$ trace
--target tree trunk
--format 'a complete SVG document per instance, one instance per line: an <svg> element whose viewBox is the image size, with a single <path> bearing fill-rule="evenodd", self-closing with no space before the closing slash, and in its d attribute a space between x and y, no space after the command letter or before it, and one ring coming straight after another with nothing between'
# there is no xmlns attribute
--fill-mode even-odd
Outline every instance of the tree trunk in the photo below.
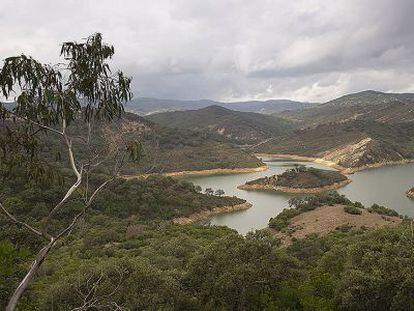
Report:
<svg viewBox="0 0 414 311"><path fill-rule="evenodd" d="M14 311L17 305L17 303L20 298L38 271L44 260L51 249L55 244L56 241L53 237L50 242L38 252L34 261L33 262L31 267L24 278L14 292L10 299L6 308L6 311Z"/></svg>

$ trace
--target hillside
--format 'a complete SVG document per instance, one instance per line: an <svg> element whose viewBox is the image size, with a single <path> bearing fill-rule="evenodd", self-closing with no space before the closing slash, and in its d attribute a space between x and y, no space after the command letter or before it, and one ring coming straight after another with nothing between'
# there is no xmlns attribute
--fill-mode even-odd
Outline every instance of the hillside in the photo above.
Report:
<svg viewBox="0 0 414 311"><path fill-rule="evenodd" d="M171 111L177 111L201 109L213 105L218 105L230 109L239 111L263 113L267 114L289 110L295 110L313 106L313 104L301 102L282 99L259 101L248 101L232 102L228 103L209 100L182 100L164 99L148 98L143 97L139 98L136 98L129 102L126 107L127 111L136 113L140 115L147 115L155 113Z"/></svg>
<svg viewBox="0 0 414 311"><path fill-rule="evenodd" d="M234 111L216 105L196 110L181 111L160 113L148 116L146 118L155 122L169 127L186 129L207 131L219 134L239 144L249 144L261 141L268 138L281 135L291 131L293 127L292 123L281 118L255 113Z"/></svg>
<svg viewBox="0 0 414 311"><path fill-rule="evenodd" d="M299 121L308 126L312 126L323 123L336 122L345 122L351 120L367 120L376 121L384 123L392 123L409 122L414 121L414 94L410 93L385 93L374 91L365 91L347 95L341 97L308 109L304 109L295 111L284 112L279 115L290 120Z"/></svg>
<svg viewBox="0 0 414 311"><path fill-rule="evenodd" d="M136 135L141 135L144 145L145 159L138 167L130 166L125 173L134 173L137 169L143 172L148 171L162 173L169 172L206 170L222 168L234 169L237 168L254 168L264 165L251 152L245 151L231 144L228 140L217 134L185 129L176 129L156 124L150 121L145 121L147 125L147 130L142 133L140 129L143 120L135 115L130 114L121 122L126 122L131 129L127 136Z"/></svg>
<svg viewBox="0 0 414 311"><path fill-rule="evenodd" d="M115 121L110 124L98 122L94 125L92 137L92 144L101 156L105 155L116 140L122 139L126 141L139 140L143 145L143 159L137 164L130 162L126 162L122 173L127 174L180 172L178 171L195 171L215 169L256 168L264 164L250 152L242 150L228 141L225 137L213 133L196 131L185 129L176 129L162 126L131 113L126 113L122 119ZM61 151L61 140L55 134L42 137L41 151L51 164L55 161L56 154L60 151L63 165L67 164L66 153ZM68 128L68 132L75 138L74 145L76 155L79 160L87 159L89 150L84 147L87 130L85 124L75 123Z"/></svg>
<svg viewBox="0 0 414 311"><path fill-rule="evenodd" d="M338 123L322 124L312 128L297 130L293 133L285 136L273 139L256 147L256 152L261 153L288 154L318 158L333 162L345 168L356 169L372 165L377 165L386 162L396 162L414 158L414 122L409 122L397 124L385 124L380 122L370 121L349 121L342 123Z"/></svg>

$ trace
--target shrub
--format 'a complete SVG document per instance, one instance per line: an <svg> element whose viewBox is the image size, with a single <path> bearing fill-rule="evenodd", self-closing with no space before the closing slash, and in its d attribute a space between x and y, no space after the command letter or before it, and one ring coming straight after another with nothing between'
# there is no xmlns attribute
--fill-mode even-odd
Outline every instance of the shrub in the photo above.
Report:
<svg viewBox="0 0 414 311"><path fill-rule="evenodd" d="M398 217L399 215L396 211L377 204L373 204L370 208L366 209L371 213L376 213L381 215L392 216Z"/></svg>
<svg viewBox="0 0 414 311"><path fill-rule="evenodd" d="M274 218L270 218L269 223L269 227L279 231L288 226L290 219L300 214L301 213L299 210L295 209L284 209L282 212L275 217Z"/></svg>
<svg viewBox="0 0 414 311"><path fill-rule="evenodd" d="M356 215L361 215L362 213L362 212L359 207L358 207L354 205L348 205L344 207L344 211L349 214Z"/></svg>

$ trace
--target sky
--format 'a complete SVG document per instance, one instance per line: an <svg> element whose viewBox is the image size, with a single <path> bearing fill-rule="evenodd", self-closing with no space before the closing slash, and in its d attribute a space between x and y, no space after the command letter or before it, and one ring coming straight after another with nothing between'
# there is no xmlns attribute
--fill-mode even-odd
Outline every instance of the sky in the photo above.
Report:
<svg viewBox="0 0 414 311"><path fill-rule="evenodd" d="M24 53L46 63L55 63L61 61L59 57L60 45L63 41L78 41L95 32L101 32L106 42L114 45L116 53L112 65L133 78L133 90L136 97L149 97L179 99L209 99L227 101L280 98L314 102L323 102L348 93L369 89L397 92L414 92L414 0L203 0L138 0L134 1L120 0L113 1L101 0L0 0L0 59Z"/></svg>

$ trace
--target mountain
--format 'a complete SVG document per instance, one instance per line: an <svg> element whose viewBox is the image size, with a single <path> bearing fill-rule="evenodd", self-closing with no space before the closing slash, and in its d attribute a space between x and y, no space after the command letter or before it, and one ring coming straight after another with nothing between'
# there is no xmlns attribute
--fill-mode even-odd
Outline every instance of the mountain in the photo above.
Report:
<svg viewBox="0 0 414 311"><path fill-rule="evenodd" d="M320 158L337 164L352 171L368 166L377 165L387 162L403 162L410 159L414 159L414 122L407 122L395 124L388 124L380 122L368 120L353 120L345 122L320 124L314 127L298 130L291 134L281 137L277 137L262 144L256 147L255 151L261 153L290 154L300 156L304 156Z"/></svg>
<svg viewBox="0 0 414 311"><path fill-rule="evenodd" d="M124 117L109 124L105 122L97 122L93 127L92 143L98 150L98 154L105 155L119 136L125 141L137 140L143 143L144 151L144 158L138 164L127 162L124 167L123 174L131 175L143 173L168 173L172 172L217 169L256 168L264 164L250 152L241 149L224 137L215 133L185 129L171 128L158 124L132 113L125 113ZM83 138L88 131L85 124L81 122L75 122L68 128L68 132L76 138L74 146L78 160L83 161L88 158L89 150L85 147ZM60 138L53 135L43 136L42 151L45 157L51 162L55 161L54 158L61 145ZM65 153L61 152L65 164ZM2 133L2 128L0 128L0 136ZM112 167L108 163L107 167ZM102 172L105 173L105 167Z"/></svg>
<svg viewBox="0 0 414 311"><path fill-rule="evenodd" d="M362 92L346 95L308 109L304 109L293 111L283 112L277 115L285 118L289 120L299 121L306 125L312 126L323 123L336 122L345 122L351 120L370 120L385 123L392 123L409 122L414 121L414 93L386 93L368 90Z"/></svg>
<svg viewBox="0 0 414 311"><path fill-rule="evenodd" d="M148 123L149 131L146 131L142 138L145 146L145 160L138 166L142 171L161 172L159 173L168 172L219 169L254 168L264 165L261 161L255 157L253 153L241 149L233 144L226 138L215 133L205 132L187 129L179 129L164 126L152 122ZM130 115L127 122L131 122L135 124L136 115L132 116ZM133 167L126 173L134 173L137 169ZM138 130L141 126L137 124Z"/></svg>
<svg viewBox="0 0 414 311"><path fill-rule="evenodd" d="M414 93L387 93L371 90L367 90L361 92L345 95L336 99L332 100L320 105L321 106L340 106L342 107L346 106L367 105L372 105L391 104L396 102L409 103L414 103Z"/></svg>
<svg viewBox="0 0 414 311"><path fill-rule="evenodd" d="M204 108L212 105L216 105L228 108L234 110L250 112L255 112L268 114L276 112L281 112L287 110L295 110L313 106L311 105L313 104L287 100L250 101L227 103L209 100L182 100L160 99L142 97L134 99L127 104L126 110L141 115L147 115L160 112L173 111L192 110Z"/></svg>
<svg viewBox="0 0 414 311"><path fill-rule="evenodd" d="M247 144L256 143L268 138L281 135L291 131L294 126L292 122L277 117L256 113L235 111L215 105L196 110L168 112L153 114L146 117L148 119L155 122L169 127L186 129L207 131L219 134L239 144Z"/></svg>

